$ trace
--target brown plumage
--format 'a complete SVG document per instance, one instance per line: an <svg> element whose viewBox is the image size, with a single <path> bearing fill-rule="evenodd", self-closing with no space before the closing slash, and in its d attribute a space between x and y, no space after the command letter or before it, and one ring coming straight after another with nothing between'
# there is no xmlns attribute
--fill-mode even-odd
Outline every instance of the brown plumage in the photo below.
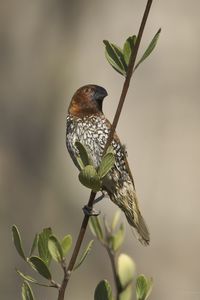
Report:
<svg viewBox="0 0 200 300"><path fill-rule="evenodd" d="M105 117L102 111L102 106L103 100L107 93L105 89L99 86L93 85L86 85L77 90L72 99L68 110L67 121L66 144L69 152L76 166L79 168L77 161L77 150L74 143L78 140L85 146L90 157L96 167L99 166L104 148L108 137L111 125L109 121ZM112 144L115 154L116 161L114 166L106 176L103 181L103 188L108 194L111 200L120 207L125 214L129 224L135 229L135 232L140 242L144 245L148 245L150 239L148 230L139 209L134 182L127 160L125 151L116 133L115 132Z"/></svg>

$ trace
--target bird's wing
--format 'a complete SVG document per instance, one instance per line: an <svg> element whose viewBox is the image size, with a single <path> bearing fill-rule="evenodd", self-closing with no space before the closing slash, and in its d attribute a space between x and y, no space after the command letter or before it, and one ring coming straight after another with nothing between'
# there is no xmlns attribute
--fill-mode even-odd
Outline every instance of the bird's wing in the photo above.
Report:
<svg viewBox="0 0 200 300"><path fill-rule="evenodd" d="M135 189L135 185L133 177L129 166L127 158L127 154L125 148L122 144L116 132L114 134L112 145L114 149L117 153L116 160L121 160L121 164L122 162L124 165L124 167L132 181L134 189ZM111 123L106 119L107 125L109 129L111 127Z"/></svg>

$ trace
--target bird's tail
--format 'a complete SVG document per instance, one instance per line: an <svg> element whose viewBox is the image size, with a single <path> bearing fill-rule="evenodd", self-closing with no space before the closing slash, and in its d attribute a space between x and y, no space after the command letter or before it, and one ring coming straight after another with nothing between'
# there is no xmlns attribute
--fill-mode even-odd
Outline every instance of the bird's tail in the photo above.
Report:
<svg viewBox="0 0 200 300"><path fill-rule="evenodd" d="M150 237L149 232L143 217L138 209L137 214L137 222L135 222L135 221L129 212L124 210L124 212L126 216L128 223L132 226L134 235L135 235L138 240L145 246L149 245L150 239Z"/></svg>
<svg viewBox="0 0 200 300"><path fill-rule="evenodd" d="M108 193L112 201L116 204L122 209L126 216L128 222L133 228L134 233L139 241L145 246L149 244L150 240L150 235L146 225L144 219L141 214L139 209L138 204L136 193L132 183L127 182L122 185L124 186L120 188L115 190L115 193Z"/></svg>

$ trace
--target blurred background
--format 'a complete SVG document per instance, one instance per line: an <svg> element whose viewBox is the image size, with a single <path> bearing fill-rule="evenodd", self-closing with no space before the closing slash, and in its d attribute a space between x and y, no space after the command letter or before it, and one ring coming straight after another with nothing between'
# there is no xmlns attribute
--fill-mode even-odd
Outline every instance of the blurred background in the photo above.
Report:
<svg viewBox="0 0 200 300"><path fill-rule="evenodd" d="M70 233L76 238L83 216L81 208L87 202L89 191L79 184L76 170L65 149L65 119L69 102L76 89L87 83L95 83L106 88L109 95L105 100L104 111L107 117L112 120L123 84L123 78L110 67L105 59L102 40L107 39L121 46L127 37L137 32L146 2L142 0L111 1L81 1L47 0L24 1L1 0L0 5L0 169L0 233L1 239L0 288L1 300L20 299L21 279L16 276L14 266L28 273L23 262L14 249L11 238L11 225L16 224L22 232L24 247L28 251L35 233L41 231L43 227L51 226L60 238L65 234ZM200 91L199 79L200 75L200 47L199 36L200 24L199 17L200 1L167 0L169 1L154 1L143 39L140 55L158 29L162 26L162 32L156 49L148 60L140 66L132 81L117 131L122 141L128 148L130 166L133 172L142 211L151 232L151 245L147 248L142 247L133 237L128 227L125 243L122 250L135 259L138 272L154 277L154 287L151 299L174 300L196 300L200 298L200 265L198 261L200 249L200 183L200 141L199 137L200 125L199 117L200 105L199 99ZM96 241L93 250L85 263L78 272L74 273L69 285L68 298L74 300L85 299L92 300L95 287L103 277L113 283L109 260L103 248ZM34 287L37 299L56 300L57 291ZM110 219L118 207L106 200L97 207ZM88 230L84 244L92 238L91 234Z"/></svg>

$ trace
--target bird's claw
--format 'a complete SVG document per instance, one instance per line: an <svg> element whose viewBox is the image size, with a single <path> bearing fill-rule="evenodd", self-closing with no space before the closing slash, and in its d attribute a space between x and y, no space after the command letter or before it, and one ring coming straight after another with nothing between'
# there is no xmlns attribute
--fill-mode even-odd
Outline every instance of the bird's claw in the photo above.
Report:
<svg viewBox="0 0 200 300"><path fill-rule="evenodd" d="M87 205L86 204L83 208L83 211L85 215L90 217L91 216L98 216L101 212L99 210L95 210L95 209L90 207Z"/></svg>

